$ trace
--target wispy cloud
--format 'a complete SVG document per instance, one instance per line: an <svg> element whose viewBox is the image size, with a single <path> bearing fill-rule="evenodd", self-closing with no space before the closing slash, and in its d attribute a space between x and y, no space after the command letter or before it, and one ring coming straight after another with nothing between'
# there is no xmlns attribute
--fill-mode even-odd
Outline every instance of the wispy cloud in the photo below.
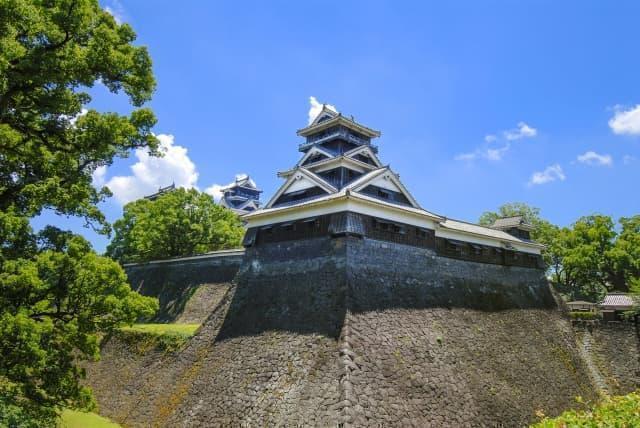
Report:
<svg viewBox="0 0 640 428"><path fill-rule="evenodd" d="M566 178L566 177L560 165L558 164L554 164L549 166L542 171L536 172L533 173L529 181L528 185L531 186L544 184L558 180L563 182Z"/></svg>
<svg viewBox="0 0 640 428"><path fill-rule="evenodd" d="M323 108L323 104L318 101L314 96L309 96L309 103L310 105L308 113L308 124L311 124L315 118L319 115ZM334 106L329 104L325 104L326 107L338 113L338 111Z"/></svg>
<svg viewBox="0 0 640 428"><path fill-rule="evenodd" d="M635 162L638 159L634 156L630 155L624 155L623 160L623 164L628 165Z"/></svg>
<svg viewBox="0 0 640 428"><path fill-rule="evenodd" d="M531 138L537 135L537 130L523 122L519 122L516 128L495 133L485 135L483 144L471 152L462 153L455 156L453 160L462 161L473 161L477 159L483 159L491 161L501 161L511 147L511 142L517 140L527 138Z"/></svg>
<svg viewBox="0 0 640 428"><path fill-rule="evenodd" d="M608 124L614 134L625 135L640 135L640 103L634 107L626 109L619 105L614 107L614 116L609 120Z"/></svg>
<svg viewBox="0 0 640 428"><path fill-rule="evenodd" d="M461 161L473 161L477 159L485 159L491 161L500 161L506 153L510 148L510 144L506 142L503 146L493 147L492 143L488 143L472 152L465 153L459 154L454 157L454 160Z"/></svg>
<svg viewBox="0 0 640 428"><path fill-rule="evenodd" d="M594 166L612 166L613 160L612 156L608 154L599 154L593 151L588 151L582 154L577 157L577 161L584 164Z"/></svg>

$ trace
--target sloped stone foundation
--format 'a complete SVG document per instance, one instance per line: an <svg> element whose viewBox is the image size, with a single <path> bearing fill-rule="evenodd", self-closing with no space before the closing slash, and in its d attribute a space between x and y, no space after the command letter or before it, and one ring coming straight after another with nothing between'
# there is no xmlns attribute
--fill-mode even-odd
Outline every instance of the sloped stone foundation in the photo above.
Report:
<svg viewBox="0 0 640 428"><path fill-rule="evenodd" d="M340 237L267 244L248 249L235 283L186 349L140 369L135 381L138 401L118 402L119 409L109 409L110 403L100 401L102 412L130 426L337 426L522 426L534 420L538 409L551 416L575 405L575 395L594 400L596 393L578 353L570 323L562 316L540 270L474 263L438 257L431 250L352 237ZM114 386L113 393L128 387Z"/></svg>

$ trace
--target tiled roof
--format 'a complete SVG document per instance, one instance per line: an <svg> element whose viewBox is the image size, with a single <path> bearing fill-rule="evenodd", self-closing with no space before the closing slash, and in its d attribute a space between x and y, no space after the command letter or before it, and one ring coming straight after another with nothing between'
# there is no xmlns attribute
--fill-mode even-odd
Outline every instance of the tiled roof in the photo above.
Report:
<svg viewBox="0 0 640 428"><path fill-rule="evenodd" d="M455 230L493 237L494 238L509 241L520 241L519 239L503 231L481 226L474 224L447 218L445 221L440 223L443 227Z"/></svg>
<svg viewBox="0 0 640 428"><path fill-rule="evenodd" d="M603 301L600 305L604 307L605 306L630 307L634 306L634 301L633 297L627 294L619 293L612 293L606 295Z"/></svg>
<svg viewBox="0 0 640 428"><path fill-rule="evenodd" d="M504 217L496 219L491 226L492 228L501 229L516 227L524 225L528 225L524 220L522 216L512 216L510 217Z"/></svg>

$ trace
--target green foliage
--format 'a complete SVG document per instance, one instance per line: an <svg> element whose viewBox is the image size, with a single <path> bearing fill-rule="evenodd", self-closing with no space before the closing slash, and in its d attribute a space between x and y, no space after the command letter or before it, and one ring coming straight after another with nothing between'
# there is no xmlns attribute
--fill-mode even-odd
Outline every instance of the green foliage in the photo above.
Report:
<svg viewBox="0 0 640 428"><path fill-rule="evenodd" d="M560 428L577 427L592 428L609 427L630 428L640 426L640 393L635 392L624 396L607 398L600 404L590 410L578 411L573 410L565 412L557 418L545 418L539 423L532 425L532 428Z"/></svg>
<svg viewBox="0 0 640 428"><path fill-rule="evenodd" d="M59 250L43 249L31 259L18 259L6 261L0 274L0 353L4 357L0 361L0 403L6 408L36 408L45 414L49 424L59 405L90 410L93 406L90 390L79 383L85 372L75 364L78 359L97 359L99 355L97 332L108 332L125 323L131 323L139 318L152 316L158 308L157 300L139 295L129 287L125 273L117 262L97 255L82 237L71 235L65 243L56 235L56 241L61 246Z"/></svg>
<svg viewBox="0 0 640 428"><path fill-rule="evenodd" d="M150 59L145 48L133 45L136 36L130 26L117 24L112 16L100 8L97 0L0 0L0 356L0 426L56 426L56 414L61 407L92 408L91 392L79 382L85 372L76 366L76 359L92 359L98 357L97 334L151 314L157 307L157 302L132 292L119 265L110 259L98 256L82 238L49 226L37 236L29 225L29 219L47 209L66 215L80 216L94 229L106 233L110 228L96 204L110 195L109 189L94 189L91 176L97 167L111 164L116 157L126 157L132 149L147 147L152 154L157 154L158 142L150 131L156 120L153 113L142 106L150 97L155 86ZM114 93L123 92L135 108L128 116L82 109L91 99L86 91L99 81Z"/></svg>
<svg viewBox="0 0 640 428"><path fill-rule="evenodd" d="M174 352L182 348L195 333L200 326L199 324L134 324L134 325L120 328L117 334L119 338L132 347L134 351L140 354L145 354L150 350L157 349L168 352Z"/></svg>
<svg viewBox="0 0 640 428"><path fill-rule="evenodd" d="M128 116L91 110L79 117L83 106L92 100L85 90L98 80L113 92L124 91L134 106L141 106L150 96L155 86L150 60L145 47L134 47L135 34L128 24L118 25L110 14L101 9L97 0L60 0L43 3L25 0L1 0L0 5L0 210L14 209L17 214L29 216L37 214L44 208L51 208L63 214L80 215L106 229L104 217L95 205L110 194L107 188L97 190L92 186L91 174L98 166L110 164L114 157L127 156L131 149L143 147L157 148L157 142L151 131L156 118L146 107L135 110Z"/></svg>
<svg viewBox="0 0 640 428"><path fill-rule="evenodd" d="M512 203L501 206L497 212L485 212L480 219L480 224L491 225L496 218L504 216L522 215L526 220L537 228L531 235L534 240L545 245L543 256L553 283L560 292L570 300L583 299L596 302L602 299L608 290L628 291L635 282L640 281L640 215L619 219L620 232L616 232L616 225L610 217L602 215L581 216L571 227L560 228L540 218L540 210L521 203Z"/></svg>
<svg viewBox="0 0 640 428"><path fill-rule="evenodd" d="M107 419L94 413L77 411L66 409L61 413L59 424L59 428L117 428L121 426Z"/></svg>
<svg viewBox="0 0 640 428"><path fill-rule="evenodd" d="M153 201L142 199L127 204L124 208L123 217L114 223L115 236L107 249L107 254L114 258L123 262L137 262L179 256L187 256L212 251L239 247L244 231L238 216L231 211L215 203L211 197L194 189L176 189L165 194Z"/></svg>
<svg viewBox="0 0 640 428"><path fill-rule="evenodd" d="M598 313L594 312L577 311L573 311L569 313L570 318L574 319L575 320L595 320L600 318L600 315Z"/></svg>

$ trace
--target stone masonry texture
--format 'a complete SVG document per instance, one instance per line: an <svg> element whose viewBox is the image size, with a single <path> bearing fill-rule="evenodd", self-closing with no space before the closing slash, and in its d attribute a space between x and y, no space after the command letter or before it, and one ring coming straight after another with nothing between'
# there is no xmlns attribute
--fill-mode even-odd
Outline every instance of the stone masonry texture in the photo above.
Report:
<svg viewBox="0 0 640 428"><path fill-rule="evenodd" d="M95 387L101 413L127 426L207 427L216 426L427 426L439 427L522 426L536 420L536 410L552 416L575 405L575 395L596 400L597 391L578 352L573 328L559 309L541 270L475 263L439 257L429 249L353 237L323 238L266 244L248 248L236 277L217 300L197 334L181 352L132 355L116 339L105 343L102 361L89 367L89 383ZM218 283L197 269L170 264L153 285L141 267L133 284L143 281L168 295L169 282L179 288L184 283ZM181 314L167 310L167 319L175 319Z"/></svg>

